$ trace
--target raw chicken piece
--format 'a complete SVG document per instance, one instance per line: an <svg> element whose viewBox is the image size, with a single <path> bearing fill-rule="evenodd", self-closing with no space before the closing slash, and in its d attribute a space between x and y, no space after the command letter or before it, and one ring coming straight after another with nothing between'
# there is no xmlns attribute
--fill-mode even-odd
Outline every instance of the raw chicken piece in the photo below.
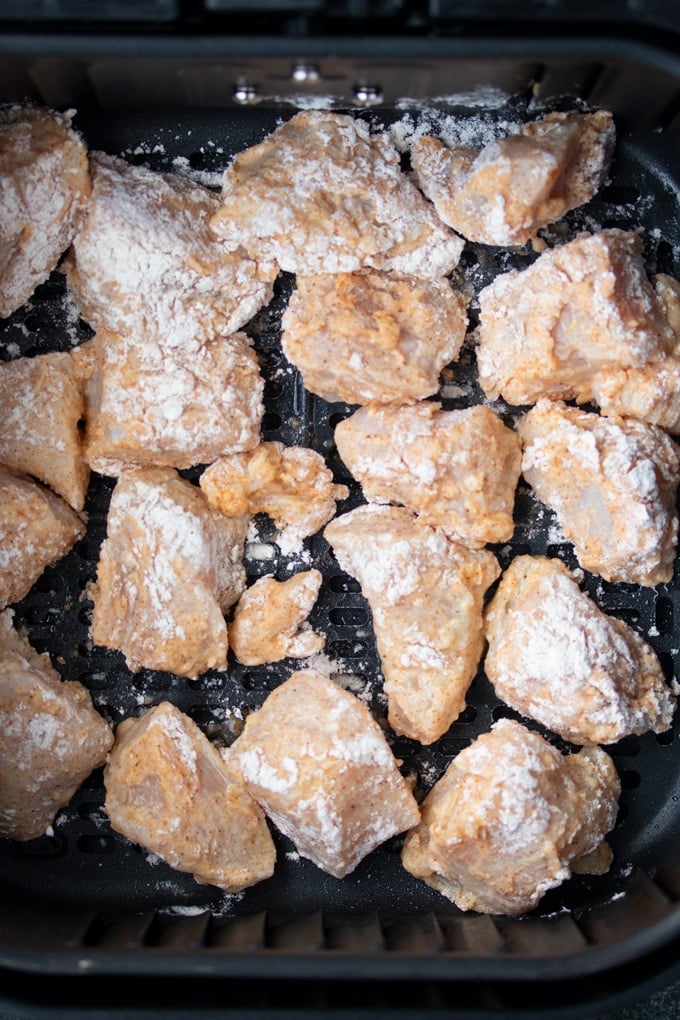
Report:
<svg viewBox="0 0 680 1020"><path fill-rule="evenodd" d="M228 645L224 612L237 601L246 585L242 559L247 520L227 518L209 505L198 488L178 476L173 469L124 470L111 497L106 537L100 552L97 581L92 593L94 604L92 636L95 643L121 650L131 670L147 667L192 678L209 669L225 669Z"/></svg>
<svg viewBox="0 0 680 1020"><path fill-rule="evenodd" d="M48 654L38 654L14 628L12 609L0 614L0 836L22 841L39 837L45 833L59 809L67 805L76 791L93 769L102 764L114 740L108 725L93 707L87 690L78 681L63 682L52 666Z"/></svg>
<svg viewBox="0 0 680 1020"><path fill-rule="evenodd" d="M75 363L69 353L54 352L33 357L22 357L0 364L0 462L16 471L33 475L53 489L77 511L83 509L89 478L89 468L83 456L83 447L79 424L84 414L83 386L78 376Z"/></svg>
<svg viewBox="0 0 680 1020"><path fill-rule="evenodd" d="M200 185L171 174L163 174L127 164L124 160L102 153L91 154L93 190L85 221L76 237L68 268L69 284L83 317L97 330L110 330L131 338L139 336L158 338L164 348L196 348L206 341L221 338L240 329L271 298L273 281L279 271L271 261L253 260L240 248L233 252L210 231L209 219L220 207L219 197Z"/></svg>
<svg viewBox="0 0 680 1020"><path fill-rule="evenodd" d="M47 567L62 558L85 533L85 525L79 516L60 498L28 478L16 475L0 465L0 609L23 598Z"/></svg>
<svg viewBox="0 0 680 1020"><path fill-rule="evenodd" d="M630 626L602 612L579 587L574 577L560 560L519 555L504 574L485 615L485 631L489 646L484 669L498 696L515 709L576 744L611 744L630 734L641 734L650 730L661 733L670 727L675 707L677 685L667 686L657 655Z"/></svg>
<svg viewBox="0 0 680 1020"><path fill-rule="evenodd" d="M221 208L210 221L215 233L235 249L242 245L255 257L275 260L283 270L302 274L352 272L363 267L432 278L446 276L456 267L464 242L443 225L432 208L400 168L400 157L387 132L372 135L367 123L347 115L318 111L300 111L263 141L238 154L224 176Z"/></svg>
<svg viewBox="0 0 680 1020"><path fill-rule="evenodd" d="M457 756L423 802L421 822L406 838L401 858L406 869L454 902L461 909L497 914L517 914L533 909L547 891L569 878L571 870L587 873L607 872L612 856L603 839L616 822L620 784L613 761L601 748L588 748L566 756L516 721L502 719Z"/></svg>
<svg viewBox="0 0 680 1020"><path fill-rule="evenodd" d="M542 400L520 421L519 432L524 448L522 472L541 500L554 510L566 538L573 543L580 565L610 581L652 586L672 580L677 541L678 519L675 507L680 470L680 456L674 443L661 429L637 421L607 418L558 403Z"/></svg>
<svg viewBox="0 0 680 1020"><path fill-rule="evenodd" d="M297 573L282 583L269 576L261 577L243 593L235 608L233 621L228 628L230 646L239 662L251 666L278 661L286 657L305 658L322 651L325 644L325 637L304 626L317 598L322 581L322 575L317 569Z"/></svg>
<svg viewBox="0 0 680 1020"><path fill-rule="evenodd" d="M485 550L472 551L450 540L443 531L420 523L407 509L372 505L358 508L332 521L324 531L342 569L358 579L373 614L373 624L385 682L389 721L395 732L428 744L441 737L464 709L466 693L478 667L483 647L483 596L501 571L493 554Z"/></svg>
<svg viewBox="0 0 680 1020"><path fill-rule="evenodd" d="M72 240L84 214L91 188L85 145L71 127L72 111L62 114L36 105L16 105L0 106L0 317L7 316L26 302L38 285L45 281Z"/></svg>
<svg viewBox="0 0 680 1020"><path fill-rule="evenodd" d="M520 475L521 449L519 438L488 407L478 406L444 412L438 404L426 402L401 408L365 407L338 424L334 432L339 455L360 484L367 500L376 503L398 503L417 513L422 523L441 528L452 538L472 548L481 548L486 543L510 540L514 531L513 514L515 489Z"/></svg>
<svg viewBox="0 0 680 1020"><path fill-rule="evenodd" d="M640 236L613 229L594 234L583 234L566 244L543 253L529 269L502 274L480 292L480 335L478 363L481 386L491 400L501 396L511 404L531 404L543 396L585 402L593 398L593 375L612 369L640 367L664 357L672 348L675 339L659 299L645 274Z"/></svg>
<svg viewBox="0 0 680 1020"><path fill-rule="evenodd" d="M666 318L673 331L674 341L672 355L680 358L680 282L667 274L657 274L654 278L654 288Z"/></svg>
<svg viewBox="0 0 680 1020"><path fill-rule="evenodd" d="M458 356L464 340L467 322L465 299L445 280L425 280L393 274L365 271L332 275L298 276L295 290L283 317L282 346L287 358L302 372L305 388L327 400L361 404L406 403L426 397L437 392L441 370Z"/></svg>
<svg viewBox="0 0 680 1020"><path fill-rule="evenodd" d="M275 849L263 813L247 792L235 769L226 765L217 751L193 721L168 702L163 702L137 719L127 719L117 728L115 745L109 756L104 775L106 790L105 809L115 830L156 854L177 870L191 873L198 882L214 885L230 893L235 893L273 875L275 861Z"/></svg>
<svg viewBox="0 0 680 1020"><path fill-rule="evenodd" d="M424 194L432 201L441 219L470 241L499 246L524 245L541 229L592 198L605 179L614 147L615 130L611 114L605 110L590 114L552 112L538 121L524 125L517 134L491 142L480 150L451 149L433 136L421 136L413 142L411 161Z"/></svg>
<svg viewBox="0 0 680 1020"><path fill-rule="evenodd" d="M239 768L249 791L280 830L293 841L299 854L312 860L319 868L340 879L351 872L371 851L391 837L416 824L420 815L417 805L380 728L367 709L356 697L313 669L298 671L269 695L260 710L248 715L242 735L223 754Z"/></svg>

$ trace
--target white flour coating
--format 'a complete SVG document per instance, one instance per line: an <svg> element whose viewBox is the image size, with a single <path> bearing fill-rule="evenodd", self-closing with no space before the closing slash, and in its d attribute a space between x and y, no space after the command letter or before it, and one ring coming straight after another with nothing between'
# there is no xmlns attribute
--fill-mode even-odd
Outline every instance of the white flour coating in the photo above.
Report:
<svg viewBox="0 0 680 1020"><path fill-rule="evenodd" d="M158 727L172 742L176 748L182 762L192 773L196 770L198 762L196 750L192 739L175 714L170 711L162 714L157 713L154 717L152 725Z"/></svg>

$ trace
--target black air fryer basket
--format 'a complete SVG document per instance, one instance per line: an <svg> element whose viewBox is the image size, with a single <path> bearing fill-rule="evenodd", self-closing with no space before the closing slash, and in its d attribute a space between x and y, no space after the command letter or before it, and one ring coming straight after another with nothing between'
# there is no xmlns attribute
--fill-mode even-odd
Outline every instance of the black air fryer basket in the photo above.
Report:
<svg viewBox="0 0 680 1020"><path fill-rule="evenodd" d="M198 884L113 832L104 814L101 769L94 773L44 837L22 845L0 840L0 1006L32 1016L190 1015L369 1015L376 1009L396 1017L421 1009L435 1015L585 1017L680 976L680 720L669 733L625 739L610 749L623 783L620 814L610 840L616 858L609 875L572 878L523 918L498 918L464 913L402 869L399 837L379 848L342 882L320 872L279 835L276 875L235 898ZM600 226L643 227L648 271L680 275L680 63L677 4L552 3L356 2L241 3L207 0L201 8L171 0L141 3L11 0L0 7L0 101L33 98L55 108L79 110L74 122L90 146L160 170L175 170L215 186L231 155L261 139L300 107L323 103L381 125L454 122L470 130L497 131L547 110L586 105L613 110L619 136L609 181L594 200L545 232L550 244ZM91 646L87 589L94 577L114 480L93 476L87 504L88 534L15 608L16 622L65 677L85 683L97 708L114 724L163 700L173 700L219 744L234 740L236 716L253 709L303 661L203 675L197 682L147 670L131 675L121 654ZM341 571L320 535L306 542L304 557L282 554L263 520L258 544L247 546L247 575L287 577L303 565L317 564L326 578L311 623L325 632L332 671L384 718L385 705L369 610L356 582ZM333 427L353 409L308 395L280 350L280 318L295 281L283 274L272 303L249 324L267 381L263 438L317 449L352 492L340 513L362 501L333 446ZM680 671L680 573L672 583L647 590L585 577L585 587L605 611L630 623L658 652L668 679ZM66 298L63 276L56 271L25 306L0 325L0 358L69 348L91 335ZM508 711L480 672L469 692L467 711L430 749L387 732L393 748L423 795L457 753ZM550 515L520 483L514 540L494 550L504 568L520 552L546 553L577 565ZM475 325L476 293L499 272L529 263L536 255L467 244L456 277L471 295L471 329ZM472 343L442 380L441 400L448 409L479 401ZM498 406L508 422L517 409Z"/></svg>

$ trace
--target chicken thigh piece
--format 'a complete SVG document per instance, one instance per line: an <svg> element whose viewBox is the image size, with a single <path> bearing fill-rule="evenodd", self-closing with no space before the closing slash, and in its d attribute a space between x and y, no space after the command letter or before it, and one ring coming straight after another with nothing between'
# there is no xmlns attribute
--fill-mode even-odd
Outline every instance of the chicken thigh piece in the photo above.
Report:
<svg viewBox="0 0 680 1020"><path fill-rule="evenodd" d="M247 716L243 732L231 747L223 752L227 761L239 768L248 789L277 827L293 841L299 853L333 876L341 878L350 873L375 847L417 823L419 811L407 781L402 777L383 732L366 707L356 697L313 669L307 669L295 673L268 696L261 709Z"/></svg>
<svg viewBox="0 0 680 1020"><path fill-rule="evenodd" d="M0 836L21 841L37 838L45 833L60 808L64 807L94 768L102 764L113 741L113 735L108 725L93 707L88 691L78 682L61 680L46 654L38 654L14 628L12 610L0 612Z"/></svg>
<svg viewBox="0 0 680 1020"><path fill-rule="evenodd" d="M424 194L432 201L441 219L470 241L499 246L525 245L541 229L592 198L606 177L614 146L615 130L611 114L605 110L593 113L553 112L537 121L522 126L517 134L491 142L480 150L451 149L435 137L423 135L414 141L411 151L411 161Z"/></svg>
<svg viewBox="0 0 680 1020"><path fill-rule="evenodd" d="M454 902L460 909L496 914L518 914L533 909L547 891L569 878L572 869L584 873L604 873L611 863L611 852L603 840L616 821L620 783L612 758L600 748L587 748L565 757L540 736L514 721L503 718L456 757L423 802L421 823L407 835L401 857L406 869Z"/></svg>
<svg viewBox="0 0 680 1020"><path fill-rule="evenodd" d="M139 718L126 720L119 725L104 774L106 792L105 809L115 830L159 856L175 869L191 873L198 882L214 885L232 894L273 875L275 862L275 848L262 811L248 794L236 770L226 765L219 753L191 719L170 703L164 701Z"/></svg>
<svg viewBox="0 0 680 1020"><path fill-rule="evenodd" d="M301 274L353 272L364 267L431 278L447 276L458 263L464 242L445 226L411 180L400 170L400 157L387 132L372 135L368 123L344 114L312 110L297 113L261 142L238 154L224 175L221 207L211 220L212 230L234 250L243 244L251 256L276 261L283 270Z"/></svg>
<svg viewBox="0 0 680 1020"><path fill-rule="evenodd" d="M444 412L437 403L425 402L405 407L363 407L336 426L335 435L338 451L343 461L361 485L368 502L401 504L416 513L420 522L443 529L452 539L472 548L482 548L485 543L505 541L511 538L514 530L513 513L515 491L520 474L521 448L517 435L488 407L478 406Z"/></svg>
<svg viewBox="0 0 680 1020"><path fill-rule="evenodd" d="M296 286L282 320L282 346L287 358L302 372L305 388L330 402L343 401L353 404L411 403L437 392L441 370L459 355L465 336L467 322L465 298L445 280L427 280L390 273L365 272L329 275L298 276Z"/></svg>
<svg viewBox="0 0 680 1020"><path fill-rule="evenodd" d="M518 429L523 445L522 472L540 499L554 510L565 537L573 543L580 565L610 581L652 586L672 580L677 543L678 519L675 503L680 473L680 454L674 443L660 428L633 420L607 418L562 404L541 400L523 418Z"/></svg>
<svg viewBox="0 0 680 1020"><path fill-rule="evenodd" d="M395 732L429 745L443 735L464 709L467 690L477 670L483 647L483 600L485 592L501 572L497 561L490 550L470 550L450 540L443 531L420 523L411 512L403 508L372 505L360 507L332 521L323 532L343 570L358 579L370 607L388 700L388 719Z"/></svg>
<svg viewBox="0 0 680 1020"><path fill-rule="evenodd" d="M670 727L676 704L677 683L669 688L657 656L638 634L621 621L602 612L581 588L562 560L522 555L515 558L505 572L485 614L485 632L489 645L484 669L496 692L508 705L573 743L585 745L612 744L631 734L666 731Z"/></svg>
<svg viewBox="0 0 680 1020"><path fill-rule="evenodd" d="M270 662L275 662L287 657L306 658L321 651L325 645L325 636L314 631L305 623L318 597L323 575L317 570L300 571L283 582L268 576L260 578L251 586L245 590L235 608L233 620L228 627L230 647L239 662L248 666L260 665Z"/></svg>

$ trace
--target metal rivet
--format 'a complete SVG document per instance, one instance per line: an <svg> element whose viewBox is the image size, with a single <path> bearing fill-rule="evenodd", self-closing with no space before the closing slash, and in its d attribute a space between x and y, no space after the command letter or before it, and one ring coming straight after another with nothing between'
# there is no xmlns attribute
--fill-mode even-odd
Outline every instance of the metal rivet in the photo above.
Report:
<svg viewBox="0 0 680 1020"><path fill-rule="evenodd" d="M365 82L359 82L353 88L354 102L359 105L370 106L380 104L383 100L383 91L379 85Z"/></svg>
<svg viewBox="0 0 680 1020"><path fill-rule="evenodd" d="M257 86L247 80L239 79L235 84L232 90L232 97L235 102L244 105L254 104L259 101L260 95Z"/></svg>
<svg viewBox="0 0 680 1020"><path fill-rule="evenodd" d="M296 63L293 67L291 73L291 79L296 82L301 83L317 82L321 80L321 75L317 66L304 63Z"/></svg>

